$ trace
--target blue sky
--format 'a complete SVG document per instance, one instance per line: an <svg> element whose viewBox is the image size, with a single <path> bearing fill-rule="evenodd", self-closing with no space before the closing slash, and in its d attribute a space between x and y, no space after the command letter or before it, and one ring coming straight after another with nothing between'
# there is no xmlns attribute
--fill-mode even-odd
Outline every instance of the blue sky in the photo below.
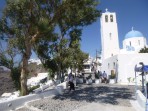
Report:
<svg viewBox="0 0 148 111"><path fill-rule="evenodd" d="M131 27L134 27L134 30L138 30L139 31L148 39L148 0L100 0L100 3L97 8L103 12L105 12L105 9L108 8L108 11L112 12L116 12L117 21L118 25L118 32L119 36L120 48L122 48L122 42L124 39L125 34L131 30ZM81 47L82 50L90 54L90 56L95 57L96 53L96 50L100 51L101 49L100 23L100 18L98 18L98 20L94 23L84 28L82 36ZM4 0L0 0L0 12L3 7L5 3Z"/></svg>
<svg viewBox="0 0 148 111"><path fill-rule="evenodd" d="M98 5L98 9L102 10L102 12L105 12L106 7L107 8L109 12L116 12L117 21L118 25L118 32L119 38L120 48L122 48L122 42L124 39L126 33L130 31L133 26L134 28L134 30L140 31L148 40L148 0L100 0L101 3ZM89 53L91 55L89 56L95 57L96 51L96 50L100 51L101 49L101 43L100 24L100 18L98 18L98 20L94 23L84 28L82 36L81 49L85 52Z"/></svg>

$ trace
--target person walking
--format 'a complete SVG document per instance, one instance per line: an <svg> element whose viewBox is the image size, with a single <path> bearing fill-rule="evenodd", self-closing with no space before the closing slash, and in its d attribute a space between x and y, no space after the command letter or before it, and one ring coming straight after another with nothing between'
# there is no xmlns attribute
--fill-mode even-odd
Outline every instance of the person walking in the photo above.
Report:
<svg viewBox="0 0 148 111"><path fill-rule="evenodd" d="M107 83L107 75L105 71L103 73L103 82L106 83Z"/></svg>
<svg viewBox="0 0 148 111"><path fill-rule="evenodd" d="M71 72L69 75L69 84L70 88L69 91L74 90L75 90L75 87L73 82L74 78L74 77Z"/></svg>

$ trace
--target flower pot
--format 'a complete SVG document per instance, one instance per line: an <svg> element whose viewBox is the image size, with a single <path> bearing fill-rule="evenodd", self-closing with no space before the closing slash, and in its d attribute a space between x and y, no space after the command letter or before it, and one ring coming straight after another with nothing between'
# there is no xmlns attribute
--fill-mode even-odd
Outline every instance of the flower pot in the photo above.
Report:
<svg viewBox="0 0 148 111"><path fill-rule="evenodd" d="M95 79L95 83L98 84L100 83L100 80L99 79Z"/></svg>
<svg viewBox="0 0 148 111"><path fill-rule="evenodd" d="M76 81L76 83L81 84L83 83L83 78L77 78Z"/></svg>
<svg viewBox="0 0 148 111"><path fill-rule="evenodd" d="M88 79L87 81L86 79L86 84L92 84L92 79Z"/></svg>
<svg viewBox="0 0 148 111"><path fill-rule="evenodd" d="M110 84L114 84L115 83L115 79L110 79L109 82Z"/></svg>

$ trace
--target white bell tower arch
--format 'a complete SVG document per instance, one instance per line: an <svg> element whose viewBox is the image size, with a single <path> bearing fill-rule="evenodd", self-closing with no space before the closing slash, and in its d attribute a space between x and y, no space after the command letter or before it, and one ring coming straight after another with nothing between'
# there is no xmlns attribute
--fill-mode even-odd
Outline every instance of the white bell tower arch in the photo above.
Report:
<svg viewBox="0 0 148 111"><path fill-rule="evenodd" d="M116 19L116 13L114 12L109 12L107 8L105 13L102 13L101 20L100 19L101 25L101 36L102 52L102 60L106 59L115 55L119 54L119 46L118 33L118 29Z"/></svg>

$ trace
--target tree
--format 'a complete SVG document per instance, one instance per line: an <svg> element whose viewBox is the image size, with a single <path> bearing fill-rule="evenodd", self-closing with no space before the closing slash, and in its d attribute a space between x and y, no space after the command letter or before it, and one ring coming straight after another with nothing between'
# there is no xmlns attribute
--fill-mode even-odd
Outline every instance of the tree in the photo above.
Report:
<svg viewBox="0 0 148 111"><path fill-rule="evenodd" d="M2 19L0 21L0 32L3 38L17 38L18 43L16 46L21 52L22 56L21 73L21 91L22 95L24 95L28 94L27 85L28 65L28 61L30 58L32 49L36 50L37 53L44 63L47 61L56 60L52 58L54 58L55 52L57 52L56 54L62 58L63 57L61 52L59 51L63 51L64 46L60 47L63 42L63 41L68 40L67 36L71 30L77 29L90 24L97 20L97 17L101 14L99 13L101 12L96 9L97 3L98 5L97 0L81 0L77 1L69 0L16 0L7 0L7 2L6 6L4 10ZM58 65L57 62L56 63L58 66L59 70L61 70L63 66L62 62L61 61ZM54 50L59 49L58 52ZM61 31L55 31L59 29ZM62 60L61 58L60 61Z"/></svg>
<svg viewBox="0 0 148 111"><path fill-rule="evenodd" d="M142 48L139 52L140 53L148 53L148 48L146 47Z"/></svg>
<svg viewBox="0 0 148 111"><path fill-rule="evenodd" d="M46 32L41 32L41 29L44 24L46 24L46 20L43 17L43 15L40 10L41 9L41 5L37 4L40 3L35 1L36 0L18 0L10 1L12 0L7 0L7 4L5 9L3 13L4 14L1 20L1 26L0 26L2 37L8 38L8 39L12 38L16 38L18 42L19 43L15 46L21 51L22 56L21 73L21 94L24 95L28 94L27 86L28 64L28 59L30 58L31 54L32 45L34 42L36 37L40 37L42 34ZM49 30L50 29L46 29L45 31ZM49 33L51 32L50 30ZM50 27L51 29L51 26Z"/></svg>
<svg viewBox="0 0 148 111"><path fill-rule="evenodd" d="M85 53L81 51L80 46L81 34L81 30L79 29L74 29L74 30L70 32L70 42L69 46L72 52L71 53L71 61L72 59L71 65L71 69L74 69L76 71L77 68L79 72L82 71L83 67L84 59L85 61L88 57L88 54Z"/></svg>
<svg viewBox="0 0 148 111"><path fill-rule="evenodd" d="M8 42L7 44L6 41L4 40L0 40L0 41L4 42L1 44L0 51L0 65L4 66L10 69L11 71L10 75L12 79L14 82L16 89L20 90L20 62L21 62L19 58L19 54L20 54L19 50L16 48L15 47L16 43L17 44L15 39L11 39L13 38L9 39L7 42ZM4 46L6 45L7 47Z"/></svg>
<svg viewBox="0 0 148 111"><path fill-rule="evenodd" d="M54 4L56 9L55 9L57 14L60 13L60 16L57 17L57 22L56 26L58 30L57 35L56 42L55 42L50 46L40 45L39 44L37 49L41 49L43 50L43 48L38 48L40 47L44 47L45 50L44 51L40 51L38 50L38 55L42 55L42 57L41 57L47 66L47 63L44 61L53 62L53 60L55 64L54 65L52 64L54 67L58 67L57 70L60 76L62 72L62 76L64 71L64 69L69 67L69 66L74 68L74 67L78 66L78 62L76 62L76 61L79 56L78 57L78 53L79 51L82 56L82 51L80 49L80 43L82 30L83 26L86 26L92 23L97 20L98 16L100 15L100 11L97 10L96 7L98 3L97 4L96 0L81 0L77 1L69 0L64 0L66 1L59 2L56 4ZM44 44L48 41L45 41L45 42L41 44ZM52 51L51 49L52 46Z"/></svg>

